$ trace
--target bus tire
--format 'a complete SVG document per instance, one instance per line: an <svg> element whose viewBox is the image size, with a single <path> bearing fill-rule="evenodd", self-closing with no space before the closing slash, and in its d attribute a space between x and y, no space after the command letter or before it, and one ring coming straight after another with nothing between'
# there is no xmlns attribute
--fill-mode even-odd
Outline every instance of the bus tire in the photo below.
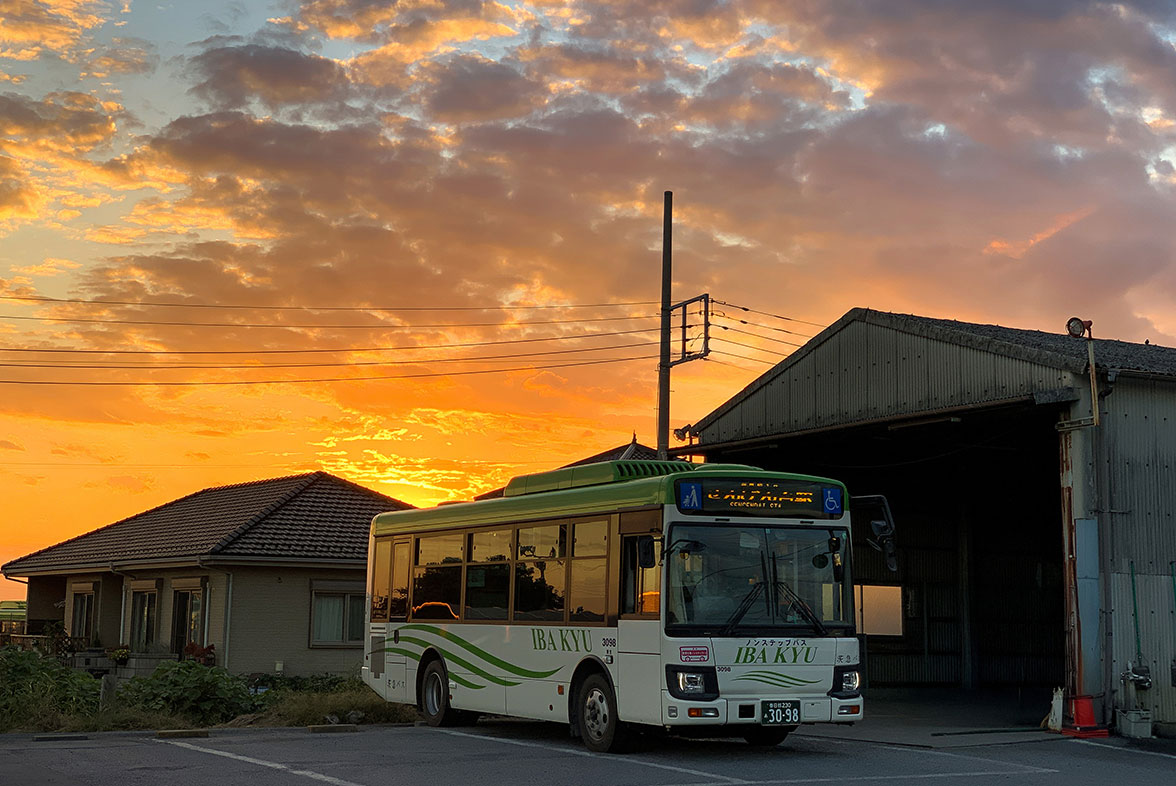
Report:
<svg viewBox="0 0 1176 786"><path fill-rule="evenodd" d="M427 723L432 727L451 726L459 722L459 713L450 706L449 701L448 678L446 669L441 659L434 659L426 666L421 683L421 698L420 707Z"/></svg>
<svg viewBox="0 0 1176 786"><path fill-rule="evenodd" d="M621 753L627 750L627 734L617 716L617 704L613 688L606 677L598 673L594 673L587 676L581 683L577 698L577 718L580 735L585 746L593 752L608 753Z"/></svg>
<svg viewBox="0 0 1176 786"><path fill-rule="evenodd" d="M749 745L757 747L774 747L782 743L789 734L794 731L796 727L769 727L758 726L748 728L742 735Z"/></svg>

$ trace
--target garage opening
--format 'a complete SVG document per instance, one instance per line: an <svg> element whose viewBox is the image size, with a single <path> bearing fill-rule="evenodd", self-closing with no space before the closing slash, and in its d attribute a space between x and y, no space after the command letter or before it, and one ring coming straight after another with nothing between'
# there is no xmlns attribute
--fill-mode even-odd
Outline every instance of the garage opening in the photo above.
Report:
<svg viewBox="0 0 1176 786"><path fill-rule="evenodd" d="M860 600L865 608L865 671L868 686L933 686L963 688L1010 688L1033 692L1035 709L1052 688L1064 684L1065 657L1062 522L1056 407L1024 403L776 439L759 446L708 452L707 459L822 475L844 480L852 494L884 494L889 500L898 530L898 573L888 571L880 554L867 546L868 522L855 522L854 575L863 588Z"/></svg>

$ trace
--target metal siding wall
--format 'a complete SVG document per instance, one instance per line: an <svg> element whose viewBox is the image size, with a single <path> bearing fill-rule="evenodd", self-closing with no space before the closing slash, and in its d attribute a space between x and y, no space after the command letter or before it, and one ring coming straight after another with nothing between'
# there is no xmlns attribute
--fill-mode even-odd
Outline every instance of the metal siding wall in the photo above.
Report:
<svg viewBox="0 0 1176 786"><path fill-rule="evenodd" d="M863 323L852 323L799 360L785 372L713 422L702 434L702 444L748 439L933 410L999 401L1075 384L1070 372Z"/></svg>
<svg viewBox="0 0 1176 786"><path fill-rule="evenodd" d="M1176 560L1176 521L1172 518L1176 505L1176 487L1172 473L1176 458L1176 385L1148 381L1120 380L1104 404L1106 411L1104 437L1107 441L1105 468L1110 474L1110 498L1106 506L1111 512L1114 535L1112 559L1114 573L1127 573L1128 560L1135 559L1137 573L1167 573L1169 561Z"/></svg>
<svg viewBox="0 0 1176 786"><path fill-rule="evenodd" d="M1176 688L1172 687L1170 670L1176 655L1176 614L1173 610L1173 592L1170 576L1139 575L1137 564L1136 587L1139 611L1140 646L1144 663L1150 668L1153 685L1151 690L1137 692L1140 708L1152 710L1155 723L1176 724ZM1111 687L1116 693L1116 706L1123 708L1127 703L1127 694L1118 676L1126 670L1128 661L1137 662L1133 616L1131 577L1129 573L1116 573L1111 577L1112 597L1112 613L1115 627L1113 654L1115 682Z"/></svg>
<svg viewBox="0 0 1176 786"><path fill-rule="evenodd" d="M1136 656L1130 571L1132 561L1135 566L1142 654L1152 673L1154 688L1139 694L1145 707L1152 709L1156 722L1176 723L1176 689L1171 686L1170 668L1176 656L1176 596L1171 579L1171 564L1176 558L1176 522L1172 519L1176 504L1176 487L1172 472L1176 459L1176 385L1157 381L1120 378L1104 403L1105 415L1103 437L1106 443L1102 469L1109 474L1109 498L1105 506L1109 511L1111 537L1111 563L1113 659L1112 673L1116 678ZM1120 692L1118 706L1123 706L1123 684L1117 681L1112 687Z"/></svg>

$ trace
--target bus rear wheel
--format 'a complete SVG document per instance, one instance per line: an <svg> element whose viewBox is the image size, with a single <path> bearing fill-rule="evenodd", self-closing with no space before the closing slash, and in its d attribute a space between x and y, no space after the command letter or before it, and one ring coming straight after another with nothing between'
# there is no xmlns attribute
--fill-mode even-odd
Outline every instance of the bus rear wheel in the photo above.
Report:
<svg viewBox="0 0 1176 786"><path fill-rule="evenodd" d="M441 660L432 660L425 669L422 679L422 686L420 706L426 721L430 726L451 726L459 722L459 713L449 705L448 675L444 665Z"/></svg>
<svg viewBox="0 0 1176 786"><path fill-rule="evenodd" d="M759 747L775 747L784 741L791 731L795 731L795 727L768 727L758 726L747 729L742 735L749 745Z"/></svg>
<svg viewBox="0 0 1176 786"><path fill-rule="evenodd" d="M621 724L617 717L617 706L615 694L608 680L600 674L591 674L581 683L577 701L577 718L581 737L586 747L591 751L605 753L620 753L627 749Z"/></svg>

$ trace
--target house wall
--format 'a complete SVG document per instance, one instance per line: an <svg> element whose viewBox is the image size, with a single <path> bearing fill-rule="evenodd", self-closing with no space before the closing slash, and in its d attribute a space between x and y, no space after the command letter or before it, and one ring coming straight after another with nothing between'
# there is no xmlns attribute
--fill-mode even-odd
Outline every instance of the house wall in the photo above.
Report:
<svg viewBox="0 0 1176 786"><path fill-rule="evenodd" d="M133 581L155 581L157 595L156 620L156 630L149 651L170 652L174 650L174 626L175 596L178 583L200 579L203 583L204 591L203 634L201 645L214 644L218 654L224 652L224 612L228 581L224 573L194 567L168 570L140 571L133 572ZM120 600L121 642L129 642L131 637L133 583L129 578L122 587Z"/></svg>
<svg viewBox="0 0 1176 786"><path fill-rule="evenodd" d="M314 646L310 644L311 630L312 581L353 581L359 593L363 592L366 570L361 566L354 569L324 570L293 568L234 568L228 668L235 673L276 672L276 662L281 661L283 673L293 675L323 673L356 674L362 665L362 642L352 646Z"/></svg>
<svg viewBox="0 0 1176 786"><path fill-rule="evenodd" d="M87 573L66 576L64 580L65 602L63 618L66 634L70 632L73 623L74 585L80 583L89 583L93 584L94 604L94 619L90 645L97 647L111 646L118 643L121 607L120 602L122 578L113 574Z"/></svg>
<svg viewBox="0 0 1176 786"><path fill-rule="evenodd" d="M27 633L40 635L46 623L63 621L65 616L66 584L64 578L57 576L29 577L27 596Z"/></svg>
<svg viewBox="0 0 1176 786"><path fill-rule="evenodd" d="M122 577L114 574L103 574L98 577L95 597L96 611L95 646L106 647L115 646L121 642L119 631L122 611L121 607Z"/></svg>

